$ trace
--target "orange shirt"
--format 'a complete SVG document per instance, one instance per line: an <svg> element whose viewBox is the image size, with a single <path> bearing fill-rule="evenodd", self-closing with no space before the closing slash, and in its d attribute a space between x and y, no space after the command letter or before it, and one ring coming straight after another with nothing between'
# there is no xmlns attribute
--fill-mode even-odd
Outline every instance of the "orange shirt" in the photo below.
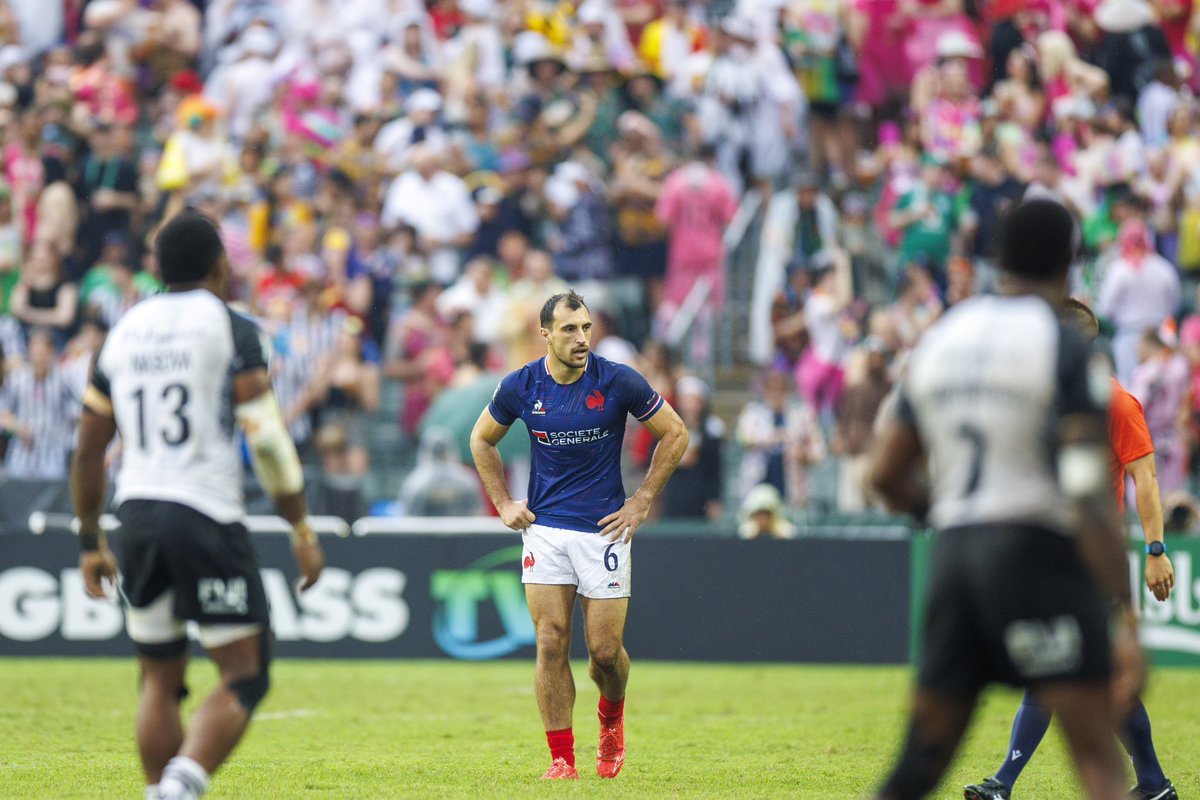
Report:
<svg viewBox="0 0 1200 800"><path fill-rule="evenodd" d="M1154 448L1142 408L1138 400L1112 378L1112 392L1108 414L1108 427L1113 457L1110 468L1112 480L1119 510L1124 513L1125 465L1154 452Z"/></svg>

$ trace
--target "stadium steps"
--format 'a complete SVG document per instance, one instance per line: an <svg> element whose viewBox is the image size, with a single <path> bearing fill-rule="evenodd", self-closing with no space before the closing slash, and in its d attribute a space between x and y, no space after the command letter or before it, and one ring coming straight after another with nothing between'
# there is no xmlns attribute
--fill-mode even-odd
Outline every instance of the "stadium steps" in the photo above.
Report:
<svg viewBox="0 0 1200 800"><path fill-rule="evenodd" d="M757 397L754 386L759 370L756 366L749 364L729 364L716 366L712 400L712 411L727 424L731 434L742 408L749 402Z"/></svg>

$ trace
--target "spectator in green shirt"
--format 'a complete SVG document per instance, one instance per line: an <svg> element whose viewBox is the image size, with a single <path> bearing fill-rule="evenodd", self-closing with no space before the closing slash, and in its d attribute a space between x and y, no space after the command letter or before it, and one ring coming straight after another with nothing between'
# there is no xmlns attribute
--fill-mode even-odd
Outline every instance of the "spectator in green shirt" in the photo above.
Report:
<svg viewBox="0 0 1200 800"><path fill-rule="evenodd" d="M889 218L891 226L902 231L899 256L901 264L922 263L928 266L940 288L945 286L946 265L951 252L953 236L958 227L955 198L947 189L948 174L944 163L927 155L922 158L922 164L918 178L910 190L900 197Z"/></svg>

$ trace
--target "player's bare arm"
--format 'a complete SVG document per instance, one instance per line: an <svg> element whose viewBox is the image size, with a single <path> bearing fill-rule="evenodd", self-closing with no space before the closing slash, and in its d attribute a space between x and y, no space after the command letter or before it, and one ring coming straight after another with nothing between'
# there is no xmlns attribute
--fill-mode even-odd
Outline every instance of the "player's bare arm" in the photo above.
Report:
<svg viewBox="0 0 1200 800"><path fill-rule="evenodd" d="M470 438L470 449L481 481L491 501L499 513L503 524L513 530L523 530L535 522L536 517L527 507L527 500L514 501L511 497L505 477L503 463L497 447L510 427L502 425L493 418L489 409L485 408L474 426Z"/></svg>
<svg viewBox="0 0 1200 800"><path fill-rule="evenodd" d="M637 491L615 512L600 519L597 524L603 526L600 535L611 540L629 542L634 532L647 518L651 505L673 473L687 448L689 436L686 426L672 407L664 401L661 408L642 423L658 441L654 451L648 471Z"/></svg>
<svg viewBox="0 0 1200 800"><path fill-rule="evenodd" d="M85 407L80 421L78 445L73 456L70 473L70 481L74 510L80 521L80 570L83 576L87 593L94 598L105 598L104 582L115 578L118 567L99 524L106 491L105 453L116 432L116 424L110 401L93 388L85 398Z"/></svg>
<svg viewBox="0 0 1200 800"><path fill-rule="evenodd" d="M1125 472L1133 478L1136 493L1137 509L1147 545L1157 542L1164 543L1164 531L1163 512L1156 475L1155 455L1151 453L1125 465ZM1164 601L1169 598L1174 582L1173 565L1164 551L1161 555L1147 555L1145 561L1145 582L1157 600Z"/></svg>
<svg viewBox="0 0 1200 800"><path fill-rule="evenodd" d="M301 469L295 446L288 433L266 369L256 369L238 374L234 380L233 391L237 417L245 432L256 474L264 489L272 496L279 514L292 525L292 550L302 577L297 587L303 592L316 583L324 566L324 557L318 539L309 522Z"/></svg>
<svg viewBox="0 0 1200 800"><path fill-rule="evenodd" d="M871 459L869 474L870 484L881 494L890 510L908 514L917 519L923 519L928 511L930 503L930 492L924 469L925 452L917 431L909 424L900 420L893 414L881 432Z"/></svg>

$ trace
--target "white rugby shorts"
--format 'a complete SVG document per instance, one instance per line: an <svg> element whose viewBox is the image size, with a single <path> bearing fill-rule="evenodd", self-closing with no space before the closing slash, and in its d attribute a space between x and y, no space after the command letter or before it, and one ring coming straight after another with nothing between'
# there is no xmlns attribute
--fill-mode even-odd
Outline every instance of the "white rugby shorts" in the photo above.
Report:
<svg viewBox="0 0 1200 800"><path fill-rule="evenodd" d="M522 584L575 585L579 594L590 599L608 599L627 598L631 596L631 543L604 539L599 534L555 528L535 524L523 531Z"/></svg>
<svg viewBox="0 0 1200 800"><path fill-rule="evenodd" d="M126 606L127 632L131 640L138 644L165 644L187 638L187 622L174 616L174 591L168 590L144 608ZM263 627L258 624L203 624L198 626L198 637L202 646L207 649L223 647L236 641L258 635Z"/></svg>

